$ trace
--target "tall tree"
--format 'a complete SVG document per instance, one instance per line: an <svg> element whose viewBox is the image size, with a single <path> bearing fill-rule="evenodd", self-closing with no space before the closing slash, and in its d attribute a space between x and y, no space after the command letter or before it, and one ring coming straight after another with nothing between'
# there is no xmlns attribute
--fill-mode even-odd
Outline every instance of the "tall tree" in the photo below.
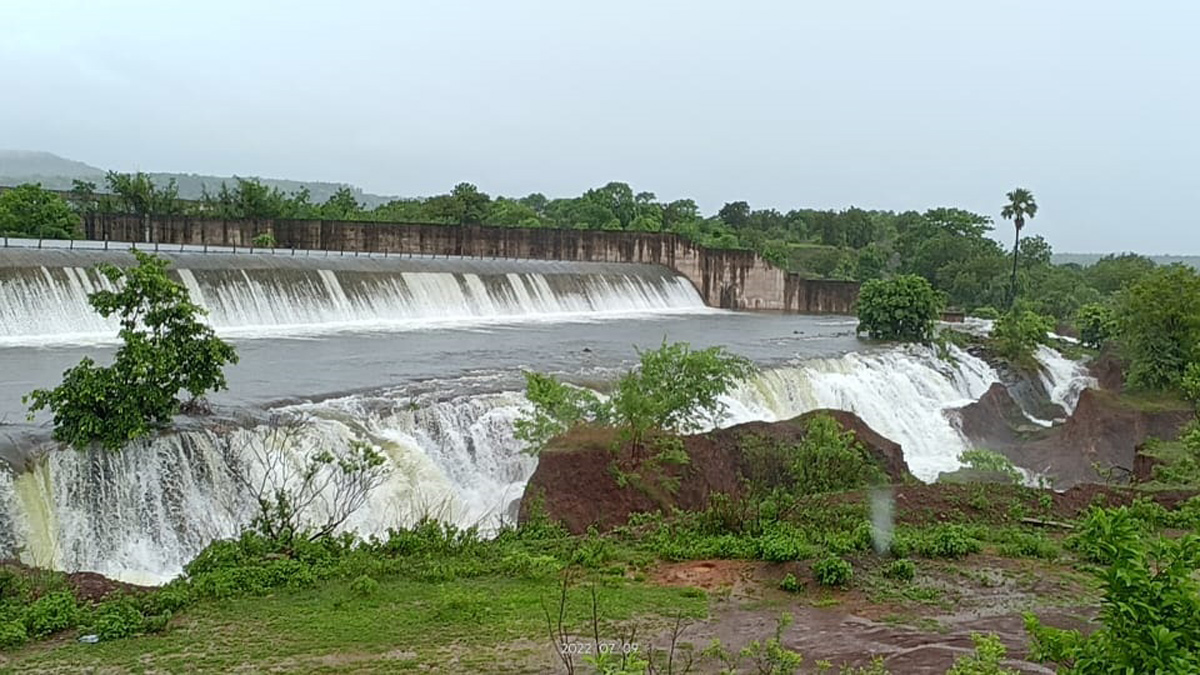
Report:
<svg viewBox="0 0 1200 675"><path fill-rule="evenodd" d="M1016 296L1017 270L1021 232L1024 226L1026 218L1032 219L1037 213L1037 204L1031 192L1023 188L1016 188L1006 194L1009 201L1002 209L1001 214L1004 219L1013 221L1015 226L1015 235L1013 257L1013 262L1009 298L1010 307L1015 300Z"/></svg>
<svg viewBox="0 0 1200 675"><path fill-rule="evenodd" d="M61 239L71 239L78 235L79 217L59 195L41 188L40 184L24 184L0 193L0 236Z"/></svg>

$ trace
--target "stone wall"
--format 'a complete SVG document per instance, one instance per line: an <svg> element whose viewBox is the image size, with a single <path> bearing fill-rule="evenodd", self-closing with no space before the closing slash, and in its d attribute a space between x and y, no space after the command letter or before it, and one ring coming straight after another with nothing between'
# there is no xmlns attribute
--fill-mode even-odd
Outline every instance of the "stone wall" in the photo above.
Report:
<svg viewBox="0 0 1200 675"><path fill-rule="evenodd" d="M453 257L536 259L661 264L690 279L708 305L719 308L810 313L852 313L858 290L856 282L808 280L775 268L752 251L707 249L670 233L508 228L371 222L302 220L227 220L186 217L157 217L148 219L132 216L102 214L89 217L84 224L87 239L151 243L249 247L256 236L271 232L278 247L316 250L401 253Z"/></svg>

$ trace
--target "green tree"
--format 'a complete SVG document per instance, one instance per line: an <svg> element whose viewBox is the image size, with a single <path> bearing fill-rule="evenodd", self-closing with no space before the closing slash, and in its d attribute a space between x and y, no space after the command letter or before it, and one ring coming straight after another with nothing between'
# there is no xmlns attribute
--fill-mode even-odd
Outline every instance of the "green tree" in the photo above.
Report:
<svg viewBox="0 0 1200 675"><path fill-rule="evenodd" d="M71 239L78 236L79 218L67 202L56 194L43 189L38 184L24 184L0 194L0 236L58 239Z"/></svg>
<svg viewBox="0 0 1200 675"><path fill-rule="evenodd" d="M1178 386L1188 363L1200 360L1200 277L1194 269L1180 264L1157 267L1116 295L1116 336L1129 363L1127 380L1132 386L1149 389L1172 389Z"/></svg>
<svg viewBox="0 0 1200 675"><path fill-rule="evenodd" d="M1079 308L1076 317L1076 326L1079 332L1081 343L1087 347L1098 349L1111 338L1116 329L1117 324L1113 310L1107 305L1100 303L1089 303Z"/></svg>
<svg viewBox="0 0 1200 675"><path fill-rule="evenodd" d="M1023 188L1017 188L1006 194L1009 201L1002 209L1001 214L1004 219L1013 221L1015 228L1015 233L1013 257L1013 268L1010 286L1010 306L1015 301L1016 295L1017 271L1021 235L1026 219L1035 217L1037 210L1037 204L1031 192Z"/></svg>
<svg viewBox="0 0 1200 675"><path fill-rule="evenodd" d="M108 263L98 268L120 291L100 290L89 295L89 303L102 317L118 316L122 343L111 366L102 367L89 358L64 373L63 381L56 389L37 389L24 398L31 414L47 408L54 414L54 437L82 450L95 442L112 451L167 424L180 409L179 391L187 391L194 401L208 392L226 388L223 366L238 362L234 348L217 337L211 327L201 321L204 310L189 300L186 289L166 276L167 261L135 250L138 266L122 269Z"/></svg>
<svg viewBox="0 0 1200 675"><path fill-rule="evenodd" d="M329 220L353 220L361 213L362 208L351 189L343 186L337 190L318 209L321 218Z"/></svg>
<svg viewBox="0 0 1200 675"><path fill-rule="evenodd" d="M1013 309L1003 315L995 321L991 335L992 344L999 355L1020 366L1028 368L1034 368L1033 354L1038 345L1043 344L1049 339L1047 335L1054 327L1052 320L1033 311Z"/></svg>
<svg viewBox="0 0 1200 675"><path fill-rule="evenodd" d="M902 275L889 279L868 281L862 285L857 303L859 323L857 332L865 332L875 339L927 342L933 338L934 324L938 320L943 304L943 299L923 277L912 275Z"/></svg>
<svg viewBox="0 0 1200 675"><path fill-rule="evenodd" d="M749 221L751 211L747 202L743 201L736 201L724 204L718 213L718 218L728 226L735 229L739 229L746 226Z"/></svg>
<svg viewBox="0 0 1200 675"><path fill-rule="evenodd" d="M182 212L182 206L178 198L178 187L174 177L162 186L157 186L150 175L140 172L132 174L109 171L105 177L107 188L116 196L115 205L123 212L141 216L178 214Z"/></svg>
<svg viewBox="0 0 1200 675"><path fill-rule="evenodd" d="M533 373L526 373L526 395L532 405L515 424L517 438L525 442L530 452L539 452L550 439L576 426L588 424L615 427L620 433L621 439L637 449L643 448L651 437L663 433L691 433L720 421L727 410L721 397L756 370L748 360L729 353L719 346L695 351L686 343L664 343L658 349L639 352L639 367L622 375L611 395L603 402L594 393L564 384L549 376Z"/></svg>
<svg viewBox="0 0 1200 675"><path fill-rule="evenodd" d="M97 186L94 182L75 179L72 182L71 196L70 199L72 203L79 212L87 214L94 213L99 210L99 200L97 196Z"/></svg>
<svg viewBox="0 0 1200 675"><path fill-rule="evenodd" d="M1091 285L1103 294L1113 293L1136 282L1154 270L1156 264L1151 260L1143 256L1131 253L1116 255L1107 255L1085 269L1085 275Z"/></svg>

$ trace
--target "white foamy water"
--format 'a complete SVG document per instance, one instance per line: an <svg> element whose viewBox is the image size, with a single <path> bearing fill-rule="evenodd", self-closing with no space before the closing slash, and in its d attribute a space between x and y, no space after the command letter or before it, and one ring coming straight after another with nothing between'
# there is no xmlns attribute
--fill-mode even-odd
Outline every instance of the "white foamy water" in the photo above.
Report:
<svg viewBox="0 0 1200 675"><path fill-rule="evenodd" d="M1097 380L1092 377L1083 363L1066 358L1059 352L1044 345L1039 345L1034 355L1041 367L1039 377L1051 400L1063 408L1068 415L1073 412L1084 389L1097 387Z"/></svg>
<svg viewBox="0 0 1200 675"><path fill-rule="evenodd" d="M959 468L958 455L969 446L947 413L980 398L998 378L990 365L952 346L953 362L942 361L931 347L907 347L848 354L839 358L811 360L791 367L767 371L745 386L730 401L732 422L756 420L778 421L820 408L839 409L854 412L875 431L901 444L911 472L921 480L932 481L941 472Z"/></svg>
<svg viewBox="0 0 1200 675"><path fill-rule="evenodd" d="M220 334L234 336L284 335L363 330L410 330L439 326L512 321L550 321L670 312L702 312L708 310L690 282L663 269L632 265L627 273L583 267L578 272L477 273L441 271L395 271L389 272L322 269L316 260L311 268L177 269L176 273L194 301L209 311L207 319ZM0 269L0 345L40 344L114 340L118 329L117 321L98 316L88 304L87 294L99 289L113 290L113 284L90 267L41 267Z"/></svg>

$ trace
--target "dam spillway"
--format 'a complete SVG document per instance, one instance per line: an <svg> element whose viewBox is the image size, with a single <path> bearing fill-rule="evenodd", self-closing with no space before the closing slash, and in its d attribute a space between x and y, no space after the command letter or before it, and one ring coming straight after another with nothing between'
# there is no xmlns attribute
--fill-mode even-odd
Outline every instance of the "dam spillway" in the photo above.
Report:
<svg viewBox="0 0 1200 675"><path fill-rule="evenodd" d="M223 334L319 332L382 327L405 329L452 322L516 321L644 312L705 311L705 306L692 283L662 266L641 264L350 256L166 252L158 254L171 263L171 274L187 288L192 299L207 310L210 323ZM135 261L127 251L0 249L0 343L30 344L116 335L117 322L99 317L87 304L88 293L113 286L94 267L101 262L127 266Z"/></svg>

